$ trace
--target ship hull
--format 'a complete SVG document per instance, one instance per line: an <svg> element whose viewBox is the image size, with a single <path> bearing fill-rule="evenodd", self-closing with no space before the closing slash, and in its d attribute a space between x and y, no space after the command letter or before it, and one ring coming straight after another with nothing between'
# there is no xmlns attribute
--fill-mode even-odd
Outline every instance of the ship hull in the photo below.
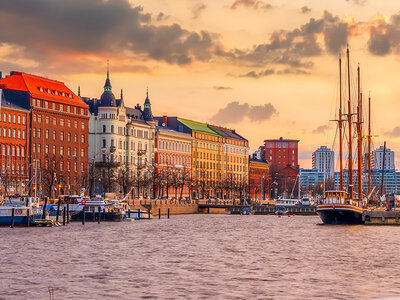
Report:
<svg viewBox="0 0 400 300"><path fill-rule="evenodd" d="M334 225L347 224L351 225L356 224L364 224L362 218L362 214L363 210L357 207L351 206L342 206L342 207L327 205L321 207L317 207L317 212L321 219L324 224L330 224Z"/></svg>

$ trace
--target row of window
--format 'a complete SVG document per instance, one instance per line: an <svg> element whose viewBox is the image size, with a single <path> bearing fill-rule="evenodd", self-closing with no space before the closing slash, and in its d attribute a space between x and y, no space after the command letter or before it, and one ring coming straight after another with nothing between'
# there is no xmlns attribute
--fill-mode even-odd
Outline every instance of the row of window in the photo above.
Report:
<svg viewBox="0 0 400 300"><path fill-rule="evenodd" d="M32 99L32 106L48 109L56 110L60 112L64 112L76 114L81 115L85 115L85 109L83 108L78 107L69 105L66 105L48 101L36 99ZM71 99L73 94L69 94Z"/></svg>
<svg viewBox="0 0 400 300"><path fill-rule="evenodd" d="M219 137L206 134L196 133L195 132L195 137L198 138L206 140L222 142L222 139Z"/></svg>
<svg viewBox="0 0 400 300"><path fill-rule="evenodd" d="M191 152L191 149L190 144L186 143L182 143L173 141L169 141L161 140L158 143L158 147L159 149L175 151L186 152Z"/></svg>
<svg viewBox="0 0 400 300"><path fill-rule="evenodd" d="M2 136L6 138L23 139L25 139L26 138L26 134L25 130L18 129L4 128L2 129L0 126L0 137Z"/></svg>
<svg viewBox="0 0 400 300"><path fill-rule="evenodd" d="M64 128L65 124L64 118L59 118L55 117L49 118L51 117L47 116L45 118L45 122L48 126L49 125L51 120L52 122L52 124L56 126L58 125ZM40 114L33 114L33 122L36 122L41 123L42 121L42 115ZM67 127L71 128L71 123L72 123L70 119L67 119ZM74 121L74 128L77 129L78 129L78 121ZM81 129L84 130L85 128L85 122L81 122Z"/></svg>
<svg viewBox="0 0 400 300"><path fill-rule="evenodd" d="M173 154L168 154L160 153L159 158L159 163L162 164L171 166L176 165L178 165L186 167L190 167L190 156L177 155Z"/></svg>
<svg viewBox="0 0 400 300"><path fill-rule="evenodd" d="M149 138L149 132L145 130L133 129L130 130L130 132L125 128L127 127L118 127L118 134L122 135L128 135L140 138ZM109 133L115 133L115 127L114 125L110 125L110 129ZM102 131L103 133L107 133L107 125L102 125ZM154 132L152 132L151 138L154 138Z"/></svg>
<svg viewBox="0 0 400 300"><path fill-rule="evenodd" d="M69 157L71 157L71 153L72 153L72 157L78 157L78 148L74 148L61 146L57 147L56 145L52 145L52 152L51 154L55 155L59 154L60 156L64 156L65 154ZM33 143L32 148L32 153L36 153L40 154L42 150L42 145L40 144ZM49 145L45 145L45 154L50 154L50 147ZM80 154L80 155L83 159L85 156L85 149L81 149ZM57 149L58 147L59 152L57 154ZM65 150L67 151L65 153L64 149ZM73 152L70 151L73 150Z"/></svg>
<svg viewBox="0 0 400 300"><path fill-rule="evenodd" d="M129 143L120 139L119 138L118 149L124 150L128 150L126 151L132 150L134 151L136 147L135 148L136 143L133 141L132 140L130 144L131 148L129 150L128 147ZM148 145L146 142L144 145L144 150L143 148L143 144L140 142L138 142L138 151L142 151L143 149L146 153L148 150ZM102 148L107 148L107 143L106 139L103 139L102 142ZM115 139L111 139L111 147L115 147L116 146L114 140Z"/></svg>
<svg viewBox="0 0 400 300"><path fill-rule="evenodd" d="M22 164L14 164L6 163L8 164L3 163L2 166L2 173L5 180L10 173L13 175L24 175L25 173L25 166Z"/></svg>
<svg viewBox="0 0 400 300"><path fill-rule="evenodd" d="M42 134L41 135L42 130L40 128L38 129L34 128L33 131L33 137L36 138L41 138ZM52 137L54 141L57 140L57 132L58 131L54 130L52 132ZM69 131L67 134L67 141L70 142L72 141L72 134ZM45 130L45 138L48 139L50 138L50 130L46 129L48 130ZM64 133L62 130L60 133L60 141L64 141ZM73 140L76 143L78 143L78 134L74 134L74 138ZM85 136L83 133L81 136L81 143L84 144L85 142Z"/></svg>
<svg viewBox="0 0 400 300"><path fill-rule="evenodd" d="M3 113L3 122L7 122L7 118L8 119L8 123L19 124L22 122L23 126L24 125L26 124L26 117L24 116L21 117L19 114L17 117L14 113L13 115L9 113L10 114ZM1 117L0 120L1 122Z"/></svg>
<svg viewBox="0 0 400 300"><path fill-rule="evenodd" d="M4 156L6 155L12 157L10 156L17 157L25 157L25 148L23 147L17 146L3 145L1 146L0 146L2 150L2 155Z"/></svg>

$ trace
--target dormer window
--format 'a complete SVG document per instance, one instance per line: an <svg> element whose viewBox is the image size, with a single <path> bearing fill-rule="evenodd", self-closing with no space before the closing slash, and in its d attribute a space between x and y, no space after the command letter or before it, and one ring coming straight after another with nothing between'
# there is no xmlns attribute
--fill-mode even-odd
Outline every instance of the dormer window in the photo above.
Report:
<svg viewBox="0 0 400 300"><path fill-rule="evenodd" d="M56 93L54 94L58 96L58 91L53 92Z"/></svg>
<svg viewBox="0 0 400 300"><path fill-rule="evenodd" d="M62 96L66 97L65 96L65 93L63 92L62 91Z"/></svg>
<svg viewBox="0 0 400 300"><path fill-rule="evenodd" d="M69 93L69 98L73 98L71 93L70 95Z"/></svg>
<svg viewBox="0 0 400 300"><path fill-rule="evenodd" d="M47 89L47 91L50 95L51 94L51 90L49 89Z"/></svg>
<svg viewBox="0 0 400 300"><path fill-rule="evenodd" d="M39 88L40 92L43 92L43 88L41 87Z"/></svg>

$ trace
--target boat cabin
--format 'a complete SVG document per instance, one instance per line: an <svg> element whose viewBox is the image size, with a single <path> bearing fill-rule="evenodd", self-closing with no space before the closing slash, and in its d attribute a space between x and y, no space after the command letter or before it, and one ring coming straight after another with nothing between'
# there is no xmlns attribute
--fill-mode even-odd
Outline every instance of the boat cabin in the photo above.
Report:
<svg viewBox="0 0 400 300"><path fill-rule="evenodd" d="M325 192L325 196L323 199L321 204L348 204L348 193L344 191L338 191L335 190L331 191L327 191Z"/></svg>
<svg viewBox="0 0 400 300"><path fill-rule="evenodd" d="M296 206L298 203L299 202L298 199L276 199L276 204L274 205L279 206Z"/></svg>

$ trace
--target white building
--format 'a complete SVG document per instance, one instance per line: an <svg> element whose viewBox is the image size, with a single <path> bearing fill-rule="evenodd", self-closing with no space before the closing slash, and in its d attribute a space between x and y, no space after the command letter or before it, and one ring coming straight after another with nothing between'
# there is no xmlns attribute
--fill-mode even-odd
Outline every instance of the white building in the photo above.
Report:
<svg viewBox="0 0 400 300"><path fill-rule="evenodd" d="M142 176L148 168L152 167L154 160L155 123L152 114L150 101L147 94L144 104L144 109L142 110L140 105L137 105L133 108L125 107L122 91L120 99L115 99L109 77L108 71L104 89L100 99L96 99L82 98L89 106L90 117L89 124L89 161L91 168L98 172L99 181L107 177L113 177L113 183L108 184L106 182L100 183L93 183L96 187L96 192L119 192L121 189L115 179L121 171L128 173L131 178Z"/></svg>
<svg viewBox="0 0 400 300"><path fill-rule="evenodd" d="M312 168L318 170L316 171L324 173L326 178L333 178L334 174L334 151L331 150L325 146L322 146L312 153Z"/></svg>
<svg viewBox="0 0 400 300"><path fill-rule="evenodd" d="M383 152L384 148L385 147L381 146L379 148L374 151L373 150L372 156L373 168L377 170L382 170L383 156ZM388 148L386 148L385 153L385 171L390 170L395 170L395 164L394 151L393 151Z"/></svg>

